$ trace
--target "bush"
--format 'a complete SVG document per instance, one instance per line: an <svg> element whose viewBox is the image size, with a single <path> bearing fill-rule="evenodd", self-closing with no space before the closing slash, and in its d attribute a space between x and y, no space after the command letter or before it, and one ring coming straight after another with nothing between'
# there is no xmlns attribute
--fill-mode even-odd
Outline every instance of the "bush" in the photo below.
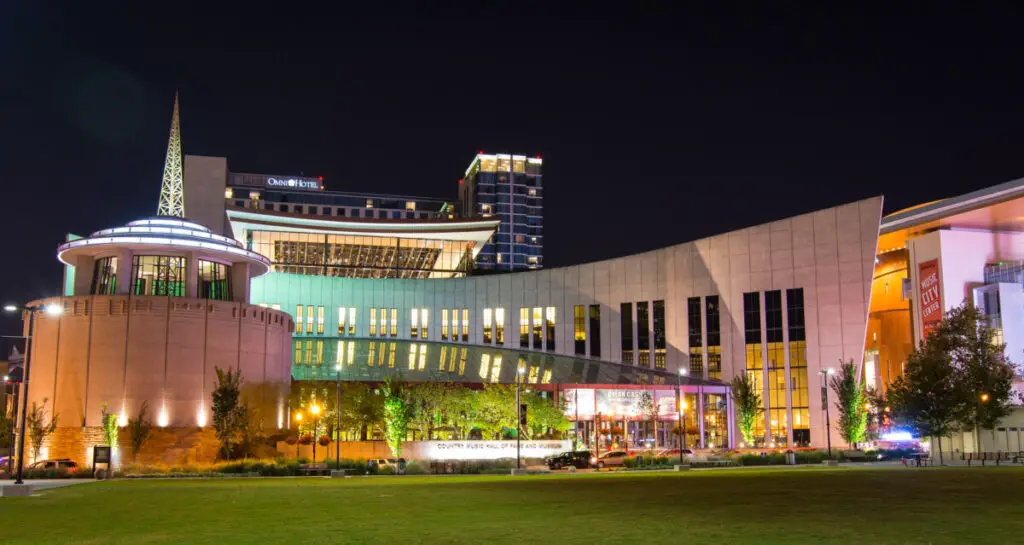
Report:
<svg viewBox="0 0 1024 545"><path fill-rule="evenodd" d="M324 447L328 446L331 442L331 438L330 437L325 435L326 436L321 436L318 441L319 445Z"/></svg>
<svg viewBox="0 0 1024 545"><path fill-rule="evenodd" d="M303 434L299 439L299 443L302 445L308 445L312 444L313 440L313 438L311 434Z"/></svg>

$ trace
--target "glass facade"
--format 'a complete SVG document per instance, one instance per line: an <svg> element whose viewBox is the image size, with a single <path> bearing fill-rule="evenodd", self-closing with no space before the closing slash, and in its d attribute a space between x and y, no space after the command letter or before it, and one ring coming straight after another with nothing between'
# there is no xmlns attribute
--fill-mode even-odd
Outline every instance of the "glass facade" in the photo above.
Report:
<svg viewBox="0 0 1024 545"><path fill-rule="evenodd" d="M759 393L763 392L764 380L763 376L764 370L764 360L762 351L761 332L760 297L759 292L743 293L744 332L745 352L745 369L755 389ZM755 424L754 435L762 439L765 433L764 424L764 419L757 419ZM766 405L767 401L762 395L762 400Z"/></svg>
<svg viewBox="0 0 1024 545"><path fill-rule="evenodd" d="M649 304L646 302L637 302L637 345L639 357L639 365L643 367L650 367L650 337Z"/></svg>
<svg viewBox="0 0 1024 545"><path fill-rule="evenodd" d="M809 446L811 441L809 418L808 371L803 288L786 290L786 306L789 341L789 378L791 393L793 440L795 446Z"/></svg>
<svg viewBox="0 0 1024 545"><path fill-rule="evenodd" d="M520 339L519 346L522 348L529 348L529 333L530 329L529 322L529 308L520 308L520 318L519 322L520 332Z"/></svg>
<svg viewBox="0 0 1024 545"><path fill-rule="evenodd" d="M199 259L198 264L199 298L227 301L232 300L231 287L231 267L225 264Z"/></svg>
<svg viewBox="0 0 1024 545"><path fill-rule="evenodd" d="M769 440L776 446L786 446L788 442L788 425L786 395L787 384L783 330L782 292L778 290L765 292L765 330L767 345L767 357L766 364L768 393L766 407L769 419Z"/></svg>
<svg viewBox="0 0 1024 545"><path fill-rule="evenodd" d="M476 157L467 171L463 185L464 191L460 196L463 203L463 217L497 217L500 221L498 231L482 249L477 258L477 267L483 269L514 270L540 268L543 263L543 201L541 167L541 159L515 155L489 155L481 154Z"/></svg>
<svg viewBox="0 0 1024 545"><path fill-rule="evenodd" d="M719 296L714 295L705 297L707 329L707 374L708 378L721 380L722 374L721 318Z"/></svg>
<svg viewBox="0 0 1024 545"><path fill-rule="evenodd" d="M133 259L132 276L133 280L132 295L154 295L182 297L186 297L186 283L187 269L185 257L136 255Z"/></svg>
<svg viewBox="0 0 1024 545"><path fill-rule="evenodd" d="M497 308L495 311L495 336L497 345L504 345L505 315L505 308Z"/></svg>
<svg viewBox="0 0 1024 545"><path fill-rule="evenodd" d="M581 305L574 305L573 310L574 340L574 350L576 355L586 355L586 329L585 306Z"/></svg>
<svg viewBox="0 0 1024 545"><path fill-rule="evenodd" d="M549 351L554 351L556 344L555 335L556 313L555 307L547 307L545 315L546 335L546 341L545 348Z"/></svg>
<svg viewBox="0 0 1024 545"><path fill-rule="evenodd" d="M90 288L90 294L97 295L112 295L116 293L118 257L106 257L95 260L94 267L93 276Z"/></svg>
<svg viewBox="0 0 1024 545"><path fill-rule="evenodd" d="M620 303L621 352L621 359L623 364L632 364L634 360L633 318L632 313L632 303Z"/></svg>
<svg viewBox="0 0 1024 545"><path fill-rule="evenodd" d="M666 365L666 348L667 350L666 340L665 301L659 300L652 303L653 315L653 331L655 362L655 367L659 369L665 369Z"/></svg>
<svg viewBox="0 0 1024 545"><path fill-rule="evenodd" d="M703 334L701 308L701 297L690 297L687 301L688 338L689 354L689 374L699 378L704 376L703 353Z"/></svg>
<svg viewBox="0 0 1024 545"><path fill-rule="evenodd" d="M594 358L600 358L601 354L600 317L600 305L590 305L589 311L590 329L590 356Z"/></svg>

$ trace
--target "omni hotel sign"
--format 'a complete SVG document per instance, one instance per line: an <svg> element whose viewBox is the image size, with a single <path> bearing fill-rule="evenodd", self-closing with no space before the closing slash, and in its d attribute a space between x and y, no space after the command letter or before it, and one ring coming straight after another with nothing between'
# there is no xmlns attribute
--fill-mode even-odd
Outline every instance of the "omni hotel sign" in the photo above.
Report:
<svg viewBox="0 0 1024 545"><path fill-rule="evenodd" d="M315 179L294 177L266 177L266 185L272 187L282 187L292 189L321 190L320 179Z"/></svg>

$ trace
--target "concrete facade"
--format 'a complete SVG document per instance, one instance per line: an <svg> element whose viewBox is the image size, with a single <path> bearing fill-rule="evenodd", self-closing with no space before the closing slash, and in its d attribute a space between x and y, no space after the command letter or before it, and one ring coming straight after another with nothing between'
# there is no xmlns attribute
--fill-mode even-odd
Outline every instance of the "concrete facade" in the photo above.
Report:
<svg viewBox="0 0 1024 545"><path fill-rule="evenodd" d="M324 334L296 334L296 338L337 337L339 308L356 309L356 337L370 337L369 309L398 309L397 338L410 339L411 310L428 309L429 340L441 340L442 309L467 309L469 313L469 343L483 344L482 319L484 309L505 309L505 347L527 350L519 347L520 308L555 308L554 354L574 355L573 308L577 305L600 305L600 360L622 362L620 303L665 301L666 365L669 370L688 367L687 297L718 295L721 299L722 379L727 381L745 370L743 294L756 292L761 301L762 345L764 351L764 292L800 288L804 291L809 387L811 441L814 446L825 446L825 425L821 407L818 371L838 365L840 359L862 363L873 272L883 200L877 197L636 255L570 267L497 275L439 280L366 279L271 273L252 281L250 301L294 312L297 305L325 308ZM587 320L587 355L593 356L588 342L594 335ZM635 349L637 320L632 320ZM789 353L784 354L788 371Z"/></svg>

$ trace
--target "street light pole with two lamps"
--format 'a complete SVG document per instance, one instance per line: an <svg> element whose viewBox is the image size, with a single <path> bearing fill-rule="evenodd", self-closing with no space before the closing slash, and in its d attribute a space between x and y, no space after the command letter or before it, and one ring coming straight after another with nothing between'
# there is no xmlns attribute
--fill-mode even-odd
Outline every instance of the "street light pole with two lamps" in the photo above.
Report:
<svg viewBox="0 0 1024 545"><path fill-rule="evenodd" d="M31 358L31 345L35 324L35 314L41 311L52 317L60 316L64 310L62 305L55 303L50 303L43 306L29 307L23 309L29 313L28 334L23 338L27 338L24 357L23 376L21 386L21 405L19 413L17 461L17 477L14 484L19 485L24 484L23 479L24 459L26 428L26 421ZM12 304L4 305L4 312L12 313L17 311L18 307Z"/></svg>

